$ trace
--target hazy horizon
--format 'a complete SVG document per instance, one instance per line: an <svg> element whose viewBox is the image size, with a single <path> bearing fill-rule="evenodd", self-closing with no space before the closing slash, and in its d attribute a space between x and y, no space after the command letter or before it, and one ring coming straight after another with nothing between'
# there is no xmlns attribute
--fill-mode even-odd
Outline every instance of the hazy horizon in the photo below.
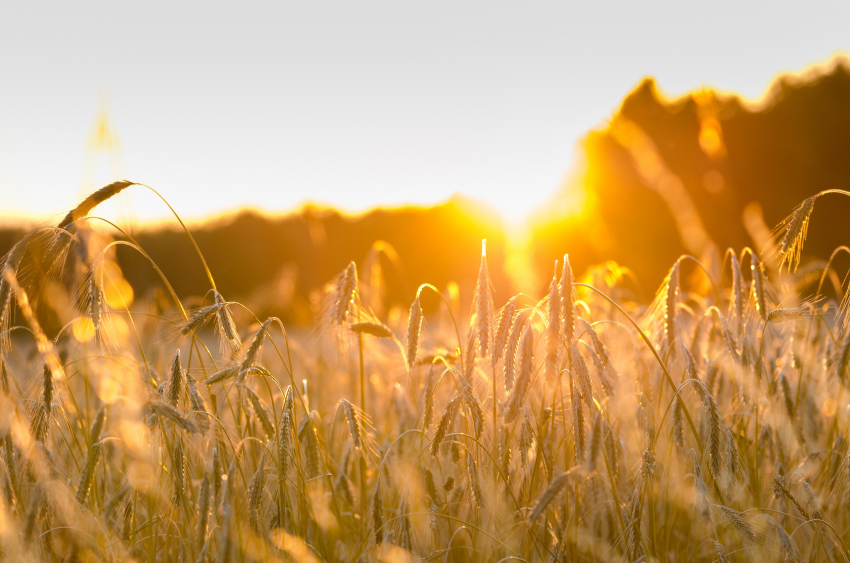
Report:
<svg viewBox="0 0 850 563"><path fill-rule="evenodd" d="M778 73L799 71L850 49L839 12L850 15L850 6L826 3L802 13L794 4L718 4L708 13L695 6L659 2L636 5L610 2L587 6L482 4L368 2L364 4L267 4L229 8L218 4L87 5L14 6L0 24L0 64L9 85L0 108L0 220L14 217L35 220L53 217L73 205L87 190L120 176L152 185L187 219L198 220L246 207L283 214L310 202L356 213L376 206L431 205L458 193L490 204L512 222L520 220L550 197L575 167L578 139L612 115L625 95L646 76L653 76L664 93L674 97L706 85L752 99L762 96ZM142 191L130 191L116 205L113 214L141 221L166 219L168 209ZM120 151L94 150L87 143L99 113L108 107Z"/></svg>

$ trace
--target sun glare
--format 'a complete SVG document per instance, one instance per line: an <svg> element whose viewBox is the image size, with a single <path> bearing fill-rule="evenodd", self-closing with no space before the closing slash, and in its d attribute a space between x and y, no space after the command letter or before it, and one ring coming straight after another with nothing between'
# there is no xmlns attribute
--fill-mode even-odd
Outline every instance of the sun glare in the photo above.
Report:
<svg viewBox="0 0 850 563"><path fill-rule="evenodd" d="M183 2L17 3L0 16L0 66L4 80L0 114L0 560L46 563L357 563L850 562L850 312L848 222L850 187L850 58L838 54L822 64L803 66L849 44L850 3L686 2L441 2ZM805 68L776 78L754 99L774 71Z"/></svg>

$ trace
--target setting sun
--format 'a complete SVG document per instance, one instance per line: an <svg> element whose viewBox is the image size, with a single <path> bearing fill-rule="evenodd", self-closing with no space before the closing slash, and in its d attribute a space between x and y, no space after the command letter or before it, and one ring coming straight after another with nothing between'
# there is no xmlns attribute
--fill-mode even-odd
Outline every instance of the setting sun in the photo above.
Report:
<svg viewBox="0 0 850 563"><path fill-rule="evenodd" d="M850 255L846 228L850 202L850 41L847 4L608 2L361 1L220 3L191 1L178 3L58 2L4 6L0 35L0 322L0 562L102 563L596 563L850 562Z"/></svg>

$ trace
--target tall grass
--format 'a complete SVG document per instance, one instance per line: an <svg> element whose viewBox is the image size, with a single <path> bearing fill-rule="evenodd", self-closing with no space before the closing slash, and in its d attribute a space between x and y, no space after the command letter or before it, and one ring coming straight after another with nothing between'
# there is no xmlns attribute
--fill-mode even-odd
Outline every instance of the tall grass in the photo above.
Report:
<svg viewBox="0 0 850 563"><path fill-rule="evenodd" d="M459 315L438 289L425 283L412 297L409 312L389 309L384 316L377 277L361 282L354 261L328 284L314 330L287 329L277 318L255 319L248 305L225 300L199 252L211 289L206 296L180 302L161 271L129 235L93 215L98 204L135 183L121 181L95 192L56 226L27 234L2 261L0 284L0 450L0 555L10 561L574 561L850 561L850 455L848 451L850 338L840 298L819 295L832 263L813 262L821 281L814 293L796 269L816 198L807 199L777 230L779 260L763 261L753 249L728 249L724 268L706 293L689 256L676 260L652 304L638 303L620 283L622 275L588 275L595 286L574 276L567 256L557 262L545 297L503 296L490 282L484 246L468 316ZM113 258L119 243L145 255L168 294L133 299ZM424 292L436 292L443 312L425 316L421 301ZM63 328L49 339L38 320L48 314L63 320ZM768 262L789 268L768 271Z"/></svg>

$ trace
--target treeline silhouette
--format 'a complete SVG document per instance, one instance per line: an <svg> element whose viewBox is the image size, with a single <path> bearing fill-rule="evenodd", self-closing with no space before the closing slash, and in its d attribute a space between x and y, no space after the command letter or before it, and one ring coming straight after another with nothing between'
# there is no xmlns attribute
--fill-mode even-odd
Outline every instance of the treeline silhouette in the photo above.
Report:
<svg viewBox="0 0 850 563"><path fill-rule="evenodd" d="M315 294L354 259L361 279L379 289L381 296L367 304L378 308L410 302L418 285L428 282L443 290L451 281L463 287L475 284L482 239L487 239L494 282L501 287L509 287L504 268L505 246L504 232L499 218L472 202L457 197L444 204L428 208L377 209L359 216L347 216L333 210L308 207L291 215L273 217L247 211L192 231L222 293L230 299L247 299L258 316L274 314L291 321L307 321L316 308ZM184 232L169 228L141 231L136 239L165 273L178 295L203 295L209 288L202 266ZM124 246L118 250L118 261L133 287L142 289L158 283L156 273L138 253Z"/></svg>
<svg viewBox="0 0 850 563"><path fill-rule="evenodd" d="M543 214L535 229L535 263L544 270L566 249L578 270L610 258L632 269L648 291L654 291L677 256L699 249L716 257L726 249L750 246L763 253L762 241L753 240L752 229L745 228L745 209L749 222L759 220L759 207L767 228L774 228L804 199L826 188L850 189L850 69L847 58L840 57L802 74L778 77L762 100L753 107L737 97L708 91L696 92L674 100L664 99L653 79L647 78L626 97L609 127L589 134L583 142L587 168L582 179L590 196L587 210L580 219L564 222L555 214ZM847 239L846 204L840 201L816 210L805 249L811 258L828 259L836 240ZM691 203L704 230L706 242L688 245L672 213L669 199L678 188ZM644 140L630 143L636 132Z"/></svg>
<svg viewBox="0 0 850 563"><path fill-rule="evenodd" d="M539 213L532 229L529 266L540 282L537 288L513 288L506 267L506 239L500 219L482 205L460 198L429 208L378 209L358 216L347 216L332 210L307 207L291 215L273 217L248 210L192 229L224 296L251 302L258 315L276 314L294 322L307 321L316 308L315 293L354 258L362 277L380 271L383 289L382 306L409 305L417 285L428 281L443 290L449 282L456 282L467 300L477 274L481 240L487 238L489 266L496 291L506 296L521 290L545 291L554 261L567 252L577 272L610 258L634 271L645 291L652 293L669 266L682 252L717 261L727 247L751 246L762 252L758 225L774 227L802 200L825 188L850 188L850 70L843 57L801 75L779 77L761 102L751 105L734 96L704 90L671 100L664 97L649 77L627 96L609 126L589 133L581 143L587 167L577 182L588 191L587 204L582 216L565 218L556 202L569 196L570 185ZM135 237L159 265L181 297L204 295L209 288L191 244L180 230L162 227L142 229ZM843 201L818 207L806 248L808 256L826 258L845 233ZM150 266L136 253L120 246L116 254L127 279L140 295L160 284ZM0 230L0 253L7 252L24 231L17 229Z"/></svg>

